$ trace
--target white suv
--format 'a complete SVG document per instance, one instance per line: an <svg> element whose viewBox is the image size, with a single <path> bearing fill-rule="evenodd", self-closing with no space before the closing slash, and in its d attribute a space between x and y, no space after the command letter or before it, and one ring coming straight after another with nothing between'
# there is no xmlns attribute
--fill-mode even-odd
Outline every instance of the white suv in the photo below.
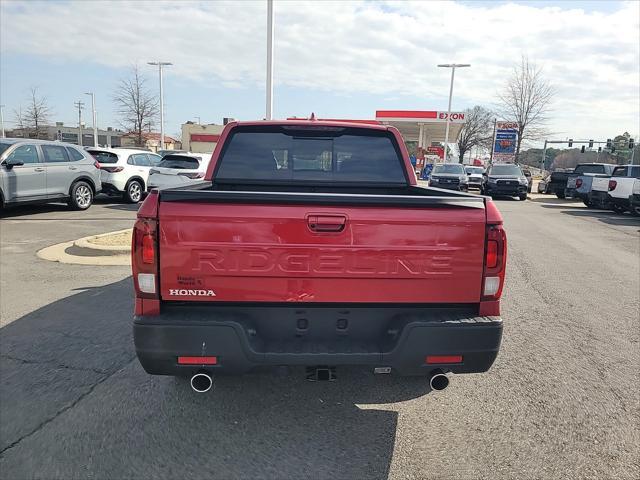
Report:
<svg viewBox="0 0 640 480"><path fill-rule="evenodd" d="M102 187L103 193L114 194L120 194L128 203L138 203L141 199L146 187L150 169L158 164L163 159L159 155L142 150L118 148L88 148L88 152L100 163Z"/></svg>

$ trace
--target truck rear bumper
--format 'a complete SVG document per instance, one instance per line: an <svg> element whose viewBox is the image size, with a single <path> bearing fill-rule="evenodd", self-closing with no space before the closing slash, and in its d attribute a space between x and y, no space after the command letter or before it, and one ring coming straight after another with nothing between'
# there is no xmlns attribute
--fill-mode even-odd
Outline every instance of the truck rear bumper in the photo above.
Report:
<svg viewBox="0 0 640 480"><path fill-rule="evenodd" d="M272 366L365 365L373 367L389 367L399 375L426 375L436 368L455 373L471 373L488 371L497 356L502 336L502 320L498 317L475 317L465 308L393 307L330 307L301 305L265 307L180 307L164 308L160 316L134 317L134 339L137 355L144 369L150 374L188 376L199 370L207 370L214 374L241 374L255 369ZM177 356L217 356L217 365L178 365ZM427 364L427 355L462 355L462 361L449 364Z"/></svg>

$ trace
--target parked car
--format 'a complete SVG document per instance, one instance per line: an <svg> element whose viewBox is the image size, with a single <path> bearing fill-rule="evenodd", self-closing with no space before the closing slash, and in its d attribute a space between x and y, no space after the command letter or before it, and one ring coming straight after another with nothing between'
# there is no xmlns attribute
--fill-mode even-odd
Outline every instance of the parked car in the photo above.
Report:
<svg viewBox="0 0 640 480"><path fill-rule="evenodd" d="M568 178L574 170L572 169L557 169L551 173L547 187L547 193L555 194L559 199L565 199L565 190L567 183Z"/></svg>
<svg viewBox="0 0 640 480"><path fill-rule="evenodd" d="M209 161L211 157L211 153L202 154L194 153L167 154L159 164L151 169L147 184L147 193L155 188L159 189L189 185L203 181Z"/></svg>
<svg viewBox="0 0 640 480"><path fill-rule="evenodd" d="M485 171L483 167L475 166L465 166L465 172L468 178L468 188L475 188L480 189L482 185L483 175L484 171Z"/></svg>
<svg viewBox="0 0 640 480"><path fill-rule="evenodd" d="M307 379L331 380L341 365L369 366L375 373L425 376L436 391L448 384L447 373L487 372L498 354L502 332L500 305L506 262L507 244L501 216L491 198L464 193L418 187L400 131L391 126L296 120L272 122L231 122L225 126L205 179L200 185L152 191L139 209L132 240L132 268L135 292L134 342L138 360L149 374L191 377L191 387L198 392L210 391L215 374L239 374L267 367L305 366ZM276 154L284 163L273 162Z"/></svg>
<svg viewBox="0 0 640 480"><path fill-rule="evenodd" d="M31 203L67 202L70 207L77 210L84 210L90 207L95 196L102 189L99 163L80 147L66 143L14 138L2 138L0 142L0 207Z"/></svg>
<svg viewBox="0 0 640 480"><path fill-rule="evenodd" d="M609 181L608 190L608 199L610 203L611 209L617 213L623 213L628 210L631 211L631 207L630 198L633 194L633 190L636 180L640 178L640 165L625 165L616 167Z"/></svg>
<svg viewBox="0 0 640 480"><path fill-rule="evenodd" d="M529 169L521 166L521 169L528 182L528 188L527 192L531 194L533 181L532 175Z"/></svg>
<svg viewBox="0 0 640 480"><path fill-rule="evenodd" d="M519 166L515 164L492 164L485 174L481 191L483 195L494 196L516 196L521 200L526 201L529 184L527 179Z"/></svg>
<svg viewBox="0 0 640 480"><path fill-rule="evenodd" d="M591 188L592 179L594 175L599 175L610 176L615 168L614 164L594 163L583 163L576 166L571 174L567 178L567 182L564 193L564 198L576 198L582 200L586 205L588 202L588 194Z"/></svg>
<svg viewBox="0 0 640 480"><path fill-rule="evenodd" d="M550 174L547 174L538 182L537 187L537 193L542 194L546 194L551 193L550 190Z"/></svg>
<svg viewBox="0 0 640 480"><path fill-rule="evenodd" d="M464 191L468 191L468 177L462 164L458 163L442 163L438 164L435 164L429 179L429 186L434 187Z"/></svg>
<svg viewBox="0 0 640 480"><path fill-rule="evenodd" d="M121 195L128 203L138 203L141 199L146 187L150 169L158 164L162 158L158 155L138 149L108 148L99 148L95 147L87 150L100 164L103 193L114 195Z"/></svg>

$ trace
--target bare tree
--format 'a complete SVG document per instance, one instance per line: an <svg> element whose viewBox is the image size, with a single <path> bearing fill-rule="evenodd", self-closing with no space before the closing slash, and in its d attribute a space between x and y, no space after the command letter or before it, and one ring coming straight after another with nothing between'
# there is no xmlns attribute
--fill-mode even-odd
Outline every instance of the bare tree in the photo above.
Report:
<svg viewBox="0 0 640 480"><path fill-rule="evenodd" d="M516 147L516 157L519 153L523 141L543 138L548 132L546 126L551 103L555 94L554 87L542 76L542 70L534 64L529 62L528 57L523 55L519 66L515 67L511 77L507 82L503 91L498 94L498 100L500 112L504 120L518 122L519 126L518 133L518 139Z"/></svg>
<svg viewBox="0 0 640 480"><path fill-rule="evenodd" d="M457 142L459 161L462 164L464 155L474 147L478 146L487 147L491 144L492 136L492 124L493 114L487 109L481 106L474 106L473 108L465 110L465 123L460 131Z"/></svg>
<svg viewBox="0 0 640 480"><path fill-rule="evenodd" d="M31 87L26 109L24 111L20 105L14 112L15 122L18 128L22 130L26 133L25 137L31 137L40 138L45 132L43 128L48 124L52 113L47 101L46 97L38 95L38 87Z"/></svg>
<svg viewBox="0 0 640 480"><path fill-rule="evenodd" d="M117 113L120 117L120 123L126 130L136 133L136 146L143 146L144 143L143 136L144 129L154 122L159 113L159 104L158 97L150 93L146 86L146 80L139 70L138 66L134 65L131 70L131 77L120 80L113 98L116 104L116 109Z"/></svg>

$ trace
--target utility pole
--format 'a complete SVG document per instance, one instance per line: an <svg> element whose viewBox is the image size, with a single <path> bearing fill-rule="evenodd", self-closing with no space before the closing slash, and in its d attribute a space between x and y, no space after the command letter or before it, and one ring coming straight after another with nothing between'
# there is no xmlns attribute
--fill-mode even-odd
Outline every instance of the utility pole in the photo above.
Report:
<svg viewBox="0 0 640 480"><path fill-rule="evenodd" d="M495 145L495 141L497 125L497 119L494 118L493 133L492 135L491 148L489 163L490 164L492 164L493 157Z"/></svg>
<svg viewBox="0 0 640 480"><path fill-rule="evenodd" d="M79 100L79 101L74 103L74 104L78 109L78 115L79 121L78 125L79 129L78 138L78 145L81 146L83 145L82 140L82 111L84 103L83 102Z"/></svg>
<svg viewBox="0 0 640 480"><path fill-rule="evenodd" d="M4 105L0 105L0 118L1 132L1 136L2 138L6 138L5 133L4 123L3 112Z"/></svg>
<svg viewBox="0 0 640 480"><path fill-rule="evenodd" d="M274 39L273 8L273 0L267 0L267 58L266 91L266 109L265 120L271 120L273 116L273 43Z"/></svg>
<svg viewBox="0 0 640 480"><path fill-rule="evenodd" d="M546 153L547 145L547 140L545 139L541 162L541 171L544 172L545 168Z"/></svg>
<svg viewBox="0 0 640 480"><path fill-rule="evenodd" d="M160 139L160 149L165 149L164 138L164 106L163 93L163 67L173 65L171 62L164 62L158 61L156 62L148 62L149 65L158 66L159 72L159 83L160 105L160 122L161 126Z"/></svg>
<svg viewBox="0 0 640 480"><path fill-rule="evenodd" d="M451 68L451 76L450 89L448 103L448 109L446 121L445 137L444 148L445 149L444 156L444 161L446 162L448 158L448 144L450 123L451 109L453 86L454 82L455 70L457 68L470 67L470 64L439 64L436 66L446 68Z"/></svg>
<svg viewBox="0 0 640 480"><path fill-rule="evenodd" d="M98 147L98 136L97 121L95 103L95 96L93 92L89 92L84 94L91 96L92 104L92 121L93 125L94 147Z"/></svg>

